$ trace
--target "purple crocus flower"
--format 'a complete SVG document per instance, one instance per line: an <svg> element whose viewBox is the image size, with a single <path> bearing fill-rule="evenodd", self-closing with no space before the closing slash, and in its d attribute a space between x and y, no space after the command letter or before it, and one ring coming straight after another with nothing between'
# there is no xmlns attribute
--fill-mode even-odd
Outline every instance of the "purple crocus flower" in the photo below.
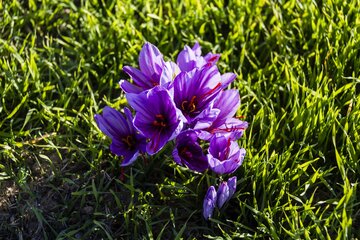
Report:
<svg viewBox="0 0 360 240"><path fill-rule="evenodd" d="M97 124L101 131L111 138L112 142L110 146L111 152L119 156L123 157L123 160L121 166L127 166L133 163L136 159L140 152L145 152L146 140L144 136L138 133L134 127L132 122L133 118L130 110L127 108L124 109L125 115L110 107L106 106L103 111L103 115L95 115L95 119Z"/></svg>
<svg viewBox="0 0 360 240"><path fill-rule="evenodd" d="M216 206L217 198L217 193L214 186L210 186L208 189L203 202L203 215L206 220L207 220L212 217L213 212Z"/></svg>
<svg viewBox="0 0 360 240"><path fill-rule="evenodd" d="M188 46L185 46L184 48L179 54L177 58L177 63L181 70L181 71L185 71L187 72L191 71L196 68L201 68L204 66L210 66L215 65L219 58L220 58L220 54L215 54L209 53L204 57L201 56L201 48L198 42L196 42L192 49Z"/></svg>
<svg viewBox="0 0 360 240"><path fill-rule="evenodd" d="M248 126L247 122L234 118L233 117L240 105L240 98L239 94L237 90L226 90L219 93L213 104L213 108L219 110L219 112L214 120L210 123L211 125L202 131L199 135L200 138L206 140L210 139L214 135L222 135L233 140L239 139L242 135L244 131Z"/></svg>
<svg viewBox="0 0 360 240"><path fill-rule="evenodd" d="M197 69L191 72L181 72L174 80L173 86L174 88L174 100L177 108L181 110L186 119L188 124L195 123L199 115L210 107L212 102L216 97L219 92L235 79L236 75L234 74L225 74L221 76L216 66L212 66L210 67L205 67L201 69ZM215 115L210 111L210 115L213 116ZM214 121L213 117L209 122Z"/></svg>
<svg viewBox="0 0 360 240"><path fill-rule="evenodd" d="M236 141L232 141L230 138L226 138L223 136L214 136L210 142L209 150L209 154L207 155L210 168L217 174L228 174L234 172L242 163L246 153L245 149L242 148L240 149Z"/></svg>
<svg viewBox="0 0 360 240"><path fill-rule="evenodd" d="M160 150L168 141L174 139L181 130L183 125L181 120L182 116L180 111L176 109L175 105L167 89L160 86L157 86L148 91L143 92L139 94L127 94L126 97L131 107L135 109L136 113L134 120L134 125L145 137L149 139L146 150L150 155L154 154Z"/></svg>
<svg viewBox="0 0 360 240"><path fill-rule="evenodd" d="M133 84L125 80L121 80L119 83L121 88L127 93L139 93L145 90L151 89L155 86L160 85L164 85L170 82L179 71L175 63L169 62L165 62L162 55L157 47L150 43L146 42L143 46L140 52L139 57L139 64L140 70L129 66L124 66L123 69L133 80Z"/></svg>
<svg viewBox="0 0 360 240"><path fill-rule="evenodd" d="M173 151L174 160L177 164L182 165L186 165L190 169L196 171L201 172L205 171L208 167L208 163L207 158L198 142L197 143L198 138L196 132L192 130L187 130L179 134L176 139L176 145Z"/></svg>
<svg viewBox="0 0 360 240"><path fill-rule="evenodd" d="M230 196L229 187L226 181L222 181L220 185L217 192L217 207L220 208L222 207L227 200L229 200Z"/></svg>

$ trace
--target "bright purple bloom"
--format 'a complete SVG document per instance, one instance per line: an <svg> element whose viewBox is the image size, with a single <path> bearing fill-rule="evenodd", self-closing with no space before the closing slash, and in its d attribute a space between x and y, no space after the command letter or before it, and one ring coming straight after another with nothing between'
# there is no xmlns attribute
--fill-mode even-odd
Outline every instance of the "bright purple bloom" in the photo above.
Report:
<svg viewBox="0 0 360 240"><path fill-rule="evenodd" d="M214 186L210 186L208 189L204 199L203 206L203 215L206 220L207 220L212 217L213 212L216 206L217 198L217 193Z"/></svg>
<svg viewBox="0 0 360 240"><path fill-rule="evenodd" d="M184 48L179 54L177 58L177 63L181 70L187 72L191 71L196 68L201 68L204 66L210 66L215 65L219 58L220 58L220 54L215 54L209 53L204 57L201 56L201 48L198 42L197 41L193 47L193 48L186 46Z"/></svg>
<svg viewBox="0 0 360 240"><path fill-rule="evenodd" d="M211 125L207 128L202 131L199 137L205 140L209 139L214 135L222 135L233 140L239 139L242 135L244 131L248 126L247 122L239 120L233 117L238 109L240 105L240 98L239 94L237 90L226 90L219 93L213 104L213 108L219 110L215 120L210 123Z"/></svg>
<svg viewBox="0 0 360 240"><path fill-rule="evenodd" d="M145 90L151 89L155 86L165 84L171 81L174 77L173 75L177 72L177 68L174 63L169 62L165 62L162 55L157 47L152 44L147 42L143 46L140 52L139 57L139 64L140 70L129 66L124 66L123 69L133 80L133 84L125 80L121 80L119 83L121 88L127 93L139 93ZM163 70L166 69L166 71Z"/></svg>
<svg viewBox="0 0 360 240"><path fill-rule="evenodd" d="M168 141L173 139L182 129L181 113L177 110L168 90L160 86L157 86L148 91L143 92L139 94L127 94L126 97L131 107L135 109L136 113L134 120L134 125L149 141L146 150L151 155L159 151Z"/></svg>
<svg viewBox="0 0 360 240"><path fill-rule="evenodd" d="M177 108L181 110L186 119L188 124L195 123L201 113L209 108L219 92L235 79L236 75L226 75L225 77L221 76L216 66L212 66L210 67L205 67L201 69L197 69L193 71L188 73L184 72L180 73L174 80L173 87L174 85L174 100ZM209 122L214 120L212 117ZM202 116L203 119L206 116Z"/></svg>
<svg viewBox="0 0 360 240"><path fill-rule="evenodd" d="M127 108L124 109L125 115L110 107L106 106L103 111L103 116L95 114L95 119L100 130L104 133L111 138L112 142L110 146L111 152L119 156L123 156L123 160L121 166L127 166L133 163L136 159L140 152L145 152L146 141L145 137L137 132L132 123L133 118L130 110Z"/></svg>
<svg viewBox="0 0 360 240"><path fill-rule="evenodd" d="M246 153L245 149L242 148L240 149L236 141L232 141L230 138L226 138L223 136L214 136L210 142L209 150L209 154L207 155L210 168L217 174L228 174L234 172L242 163Z"/></svg>
<svg viewBox="0 0 360 240"><path fill-rule="evenodd" d="M227 182L228 183L229 191L229 199L233 196L236 190L237 182L237 178L238 177L234 176L230 178L229 178Z"/></svg>
<svg viewBox="0 0 360 240"><path fill-rule="evenodd" d="M229 187L226 181L222 181L220 185L217 192L217 207L220 208L222 207L227 200L229 200L230 196Z"/></svg>
<svg viewBox="0 0 360 240"><path fill-rule="evenodd" d="M179 134L176 139L176 145L173 151L174 160L177 164L182 165L186 165L190 169L196 171L201 172L205 171L208 167L208 163L207 158L198 142L197 143L198 138L196 132L192 130L188 130Z"/></svg>

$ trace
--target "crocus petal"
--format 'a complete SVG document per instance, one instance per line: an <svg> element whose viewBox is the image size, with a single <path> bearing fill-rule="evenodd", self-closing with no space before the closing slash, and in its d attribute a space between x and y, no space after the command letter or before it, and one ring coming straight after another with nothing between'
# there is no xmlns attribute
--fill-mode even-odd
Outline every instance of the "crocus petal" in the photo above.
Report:
<svg viewBox="0 0 360 240"><path fill-rule="evenodd" d="M220 110L215 108L211 108L211 105L210 107L201 112L196 118L196 123L193 129L202 129L209 128L218 116L220 114Z"/></svg>
<svg viewBox="0 0 360 240"><path fill-rule="evenodd" d="M247 128L248 126L248 122L239 120L240 119L233 118L229 118L227 119L226 119L225 123L211 130L212 133L216 135L221 135L232 140L236 140L241 138L244 132Z"/></svg>
<svg viewBox="0 0 360 240"><path fill-rule="evenodd" d="M223 136L215 136L210 140L210 145L208 150L209 154L207 155L208 159L209 166L211 170L218 174L228 174L234 172L242 163L246 152L244 148L240 149L236 141L230 141L232 140Z"/></svg>
<svg viewBox="0 0 360 240"><path fill-rule="evenodd" d="M233 196L236 190L237 182L237 178L238 177L234 176L230 178L229 178L227 182L228 183L229 191L229 199Z"/></svg>
<svg viewBox="0 0 360 240"><path fill-rule="evenodd" d="M217 194L214 186L210 186L208 189L204 199L203 206L203 215L206 220L207 220L212 217L214 209L215 209L217 200Z"/></svg>
<svg viewBox="0 0 360 240"><path fill-rule="evenodd" d="M240 149L240 150L237 154L233 155L233 158L226 160L222 161L214 157L210 154L208 154L208 160L209 166L211 170L218 174L228 174L232 173L237 170L237 169L242 163L245 156L245 149Z"/></svg>
<svg viewBox="0 0 360 240"><path fill-rule="evenodd" d="M109 137L112 138L113 138L113 136L108 130L108 128L104 118L100 115L96 114L95 115L94 117L97 124L100 130Z"/></svg>
<svg viewBox="0 0 360 240"><path fill-rule="evenodd" d="M145 137L135 131L132 121L133 118L130 110L127 108L124 109L124 115L114 109L109 107L105 107L103 111L103 115L95 115L95 119L100 129L103 132L111 138L112 142L110 146L110 151L115 154L119 156L123 157L122 167L129 165L135 161L140 151L144 152Z"/></svg>
<svg viewBox="0 0 360 240"><path fill-rule="evenodd" d="M178 165L183 166L181 157L179 155L178 149L176 148L174 148L172 154L174 160Z"/></svg>
<svg viewBox="0 0 360 240"><path fill-rule="evenodd" d="M142 72L151 79L148 79L150 83L154 85L155 83L159 84L160 77L164 63L162 55L157 47L150 43L146 42L143 46L141 52L140 50L139 59L139 64L141 72Z"/></svg>
<svg viewBox="0 0 360 240"><path fill-rule="evenodd" d="M153 119L153 114L154 116L155 112L152 107L150 108L149 109L147 104L143 104L145 103L149 100L148 99L147 95L148 91L144 91L139 94L134 94L130 93L126 94L126 98L128 102L129 105L138 113L140 112L142 116L142 118L147 118L149 122L150 121ZM137 115L136 113L135 117L136 119L136 115ZM157 105L153 106L156 107L156 106Z"/></svg>
<svg viewBox="0 0 360 240"><path fill-rule="evenodd" d="M144 89L133 84L125 80L120 80L119 84L122 90L126 93L135 93L137 94L143 91Z"/></svg>
<svg viewBox="0 0 360 240"><path fill-rule="evenodd" d="M176 145L173 152L174 159L177 163L181 165L186 165L190 169L196 171L201 172L205 171L208 167L207 157L205 155L201 147L197 141L198 140L197 136L197 132L193 130L187 130L182 132L177 136L176 141Z"/></svg>
<svg viewBox="0 0 360 240"><path fill-rule="evenodd" d="M204 58L204 59L208 65L211 65L209 66L216 64L216 63L219 59L221 55L219 54L208 53Z"/></svg>
<svg viewBox="0 0 360 240"><path fill-rule="evenodd" d="M215 100L214 104L214 108L220 109L220 113L217 119L217 122L212 125L218 126L222 124L226 121L227 118L232 117L234 116L238 109L240 105L240 98L239 94L237 90L227 90L219 93L218 97Z"/></svg>
<svg viewBox="0 0 360 240"><path fill-rule="evenodd" d="M136 85L142 88L147 89L153 87L153 86L146 75L144 73L137 69L129 66L124 66L123 69L123 71L129 75L133 80Z"/></svg>
<svg viewBox="0 0 360 240"><path fill-rule="evenodd" d="M210 169L214 172L221 175L224 174L228 174L233 172L241 165L239 165L234 161L220 161L219 159L215 158L212 156L208 155L208 161Z"/></svg>
<svg viewBox="0 0 360 240"><path fill-rule="evenodd" d="M95 119L101 131L111 138L113 138L118 135L122 135L126 134L129 129L125 119L124 118L119 112L114 109L110 107L106 106L103 111L103 116L99 115L95 115Z"/></svg>
<svg viewBox="0 0 360 240"><path fill-rule="evenodd" d="M178 109L180 109L188 121L186 122L190 124L197 121L197 116L203 111L208 108L217 95L221 90L221 77L219 72L216 66L210 67L205 67L201 69L197 69L194 71L185 73L185 72L180 73L174 80L174 101Z"/></svg>
<svg viewBox="0 0 360 240"><path fill-rule="evenodd" d="M163 68L160 78L160 85L164 86L166 89L167 84L173 81L173 80L180 72L180 70L178 66L173 62L166 62Z"/></svg>
<svg viewBox="0 0 360 240"><path fill-rule="evenodd" d="M218 208L221 208L224 204L229 198L230 194L229 189L229 187L226 181L223 181L220 185L217 192L217 204Z"/></svg>
<svg viewBox="0 0 360 240"><path fill-rule="evenodd" d="M221 76L221 80L223 90L225 88L236 79L236 74L232 73L226 73L222 75Z"/></svg>
<svg viewBox="0 0 360 240"><path fill-rule="evenodd" d="M146 137L150 140L147 147L147 152L150 154L154 154L159 151L166 143L174 138L182 129L182 124L181 117L176 113L178 113L174 103L167 89L161 86L157 86L139 94L126 94L127 100L131 107L135 109L136 113L134 120L134 126Z"/></svg>
<svg viewBox="0 0 360 240"><path fill-rule="evenodd" d="M149 155L152 155L160 151L169 140L170 138L168 135L166 136L158 134L154 134L150 141L149 142L147 146L146 150Z"/></svg>
<svg viewBox="0 0 360 240"><path fill-rule="evenodd" d="M227 150L226 149L228 143L228 139L222 136L218 137L215 137L211 139L208 151L209 151L210 154L214 156L219 157L219 153L220 153Z"/></svg>
<svg viewBox="0 0 360 240"><path fill-rule="evenodd" d="M139 152L137 149L131 150L129 150L127 145L122 142L122 141L114 138L110 146L110 151L115 154L119 156L123 156L123 160L121 164L121 166L128 166L132 164L137 158L139 154Z"/></svg>
<svg viewBox="0 0 360 240"><path fill-rule="evenodd" d="M210 140L213 136L214 135L210 133L210 132L202 130L201 129L198 135L199 138L203 140Z"/></svg>
<svg viewBox="0 0 360 240"><path fill-rule="evenodd" d="M196 58L195 53L190 47L186 46L184 48L179 54L177 58L177 63L181 70L182 71L190 71L196 67Z"/></svg>
<svg viewBox="0 0 360 240"><path fill-rule="evenodd" d="M200 57L201 55L201 47L199 43L197 42L195 42L194 47L193 45L192 49L196 57Z"/></svg>

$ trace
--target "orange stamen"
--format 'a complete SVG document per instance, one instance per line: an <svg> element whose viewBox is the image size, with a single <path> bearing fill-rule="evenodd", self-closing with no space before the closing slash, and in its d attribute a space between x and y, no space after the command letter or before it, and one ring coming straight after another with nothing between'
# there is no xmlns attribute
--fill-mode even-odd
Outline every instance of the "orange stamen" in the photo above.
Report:
<svg viewBox="0 0 360 240"><path fill-rule="evenodd" d="M125 143L126 143L126 144L128 147L129 148L133 147L132 146L133 139L131 135L127 135L129 136L125 136L127 137L125 138L120 139Z"/></svg>

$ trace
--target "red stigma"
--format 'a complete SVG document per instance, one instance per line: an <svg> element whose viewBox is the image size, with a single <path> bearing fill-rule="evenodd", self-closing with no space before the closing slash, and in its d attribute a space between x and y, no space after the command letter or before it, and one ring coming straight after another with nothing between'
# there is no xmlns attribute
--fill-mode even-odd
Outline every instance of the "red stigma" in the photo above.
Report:
<svg viewBox="0 0 360 240"><path fill-rule="evenodd" d="M215 55L209 59L208 62L209 63L211 63L217 59L217 56Z"/></svg>
<svg viewBox="0 0 360 240"><path fill-rule="evenodd" d="M203 95L203 97L210 95L213 93L222 85L220 81L215 87L208 92Z"/></svg>
<svg viewBox="0 0 360 240"><path fill-rule="evenodd" d="M161 114L157 114L155 115L155 119L152 123L153 126L160 127L166 127L167 125L167 123L165 117Z"/></svg>
<svg viewBox="0 0 360 240"><path fill-rule="evenodd" d="M225 158L227 159L230 152L230 148L231 142L230 138L228 138L227 144L225 152Z"/></svg>
<svg viewBox="0 0 360 240"><path fill-rule="evenodd" d="M230 132L238 130L244 130L246 129L242 127L238 127L234 126L228 127L225 123L225 129L220 128L216 128L211 130L210 133L213 133L217 131L220 132Z"/></svg>

